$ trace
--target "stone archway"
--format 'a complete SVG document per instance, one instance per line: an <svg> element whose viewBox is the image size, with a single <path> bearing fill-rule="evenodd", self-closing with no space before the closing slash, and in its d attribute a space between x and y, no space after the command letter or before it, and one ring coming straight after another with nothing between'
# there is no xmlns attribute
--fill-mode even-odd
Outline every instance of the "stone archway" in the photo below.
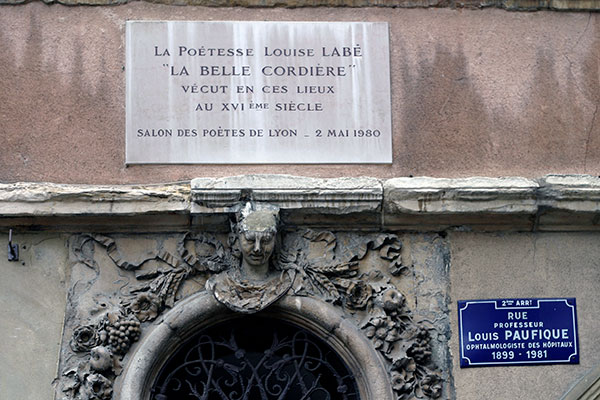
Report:
<svg viewBox="0 0 600 400"><path fill-rule="evenodd" d="M305 328L325 340L344 360L354 375L359 389L361 400L390 400L394 398L386 369L382 360L363 333L341 313L329 304L311 298L286 296L262 314L292 322ZM150 389L162 365L180 344L202 328L237 316L215 301L213 297L204 292L184 300L163 316L159 323L150 330L132 355L121 378L117 380L115 394L119 400L150 400Z"/></svg>

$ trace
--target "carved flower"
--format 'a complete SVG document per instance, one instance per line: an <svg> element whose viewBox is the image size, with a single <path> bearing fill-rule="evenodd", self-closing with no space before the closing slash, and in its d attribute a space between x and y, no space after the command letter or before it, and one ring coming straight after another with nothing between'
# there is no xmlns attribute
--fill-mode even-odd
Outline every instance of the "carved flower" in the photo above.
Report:
<svg viewBox="0 0 600 400"><path fill-rule="evenodd" d="M99 340L100 341L96 327L92 325L88 325L84 326L81 326L75 329L72 336L70 343L71 349L76 352L82 352L91 350L94 347L99 344Z"/></svg>
<svg viewBox="0 0 600 400"><path fill-rule="evenodd" d="M94 371L102 372L108 370L112 368L113 364L112 352L108 347L104 346L97 346L91 349L90 366Z"/></svg>
<svg viewBox="0 0 600 400"><path fill-rule="evenodd" d="M368 338L374 338L379 327L383 326L384 322L383 318L374 317L376 318L371 318L365 328L365 333Z"/></svg>
<svg viewBox="0 0 600 400"><path fill-rule="evenodd" d="M109 400L112 396L112 382L102 375L98 374L89 374L86 378L83 386L81 392L83 400Z"/></svg>
<svg viewBox="0 0 600 400"><path fill-rule="evenodd" d="M414 383L414 376L408 376L405 374L395 371L391 375L391 381L392 389L398 393L398 394L411 393L413 389Z"/></svg>
<svg viewBox="0 0 600 400"><path fill-rule="evenodd" d="M154 293L148 292L144 292L139 294L131 305L131 309L133 312L141 322L151 320L157 317L159 311L160 299Z"/></svg>
<svg viewBox="0 0 600 400"><path fill-rule="evenodd" d="M416 363L412 359L404 358L396 361L392 366L393 370L391 376L392 386L393 390L400 394L410 393L414 390L415 380Z"/></svg>
<svg viewBox="0 0 600 400"><path fill-rule="evenodd" d="M441 378L437 375L433 374L427 374L421 381L420 386L424 394L430 398L436 399L440 397L442 393L442 382Z"/></svg>
<svg viewBox="0 0 600 400"><path fill-rule="evenodd" d="M399 311L405 303L405 299L404 295L395 289L387 289L383 294L383 307L386 312L391 313Z"/></svg>
<svg viewBox="0 0 600 400"><path fill-rule="evenodd" d="M400 337L396 323L390 318L374 317L369 321L365 327L365 332L366 336L373 340L375 348L387 353L392 350L393 343L397 341Z"/></svg>
<svg viewBox="0 0 600 400"><path fill-rule="evenodd" d="M357 309L364 309L369 301L373 294L373 290L371 286L361 281L356 282L352 282L348 287L346 292L347 300L347 305L352 308Z"/></svg>

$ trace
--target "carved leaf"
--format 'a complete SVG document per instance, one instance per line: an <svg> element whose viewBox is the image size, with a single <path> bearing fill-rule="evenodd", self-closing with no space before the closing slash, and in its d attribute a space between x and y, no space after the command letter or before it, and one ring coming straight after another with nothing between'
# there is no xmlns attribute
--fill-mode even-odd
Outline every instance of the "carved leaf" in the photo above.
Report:
<svg viewBox="0 0 600 400"><path fill-rule="evenodd" d="M335 236L332 232L328 231L324 231L316 232L311 230L307 230L303 235L303 237L311 241L324 241L329 245L334 244L336 240Z"/></svg>
<svg viewBox="0 0 600 400"><path fill-rule="evenodd" d="M345 276L347 277L356 275L358 267L358 262L353 261L344 263L332 265L318 266L320 265L311 265L309 268L318 273L336 276Z"/></svg>
<svg viewBox="0 0 600 400"><path fill-rule="evenodd" d="M218 239L211 235L205 234L193 234L189 233L182 236L177 247L180 258L189 266L200 272L220 272L224 270L232 264L234 258L230 251L226 251L223 245ZM192 250L188 248L188 242L193 242L194 246L203 244L212 249L206 254L197 254L197 247ZM232 243L232 248L235 247Z"/></svg>
<svg viewBox="0 0 600 400"><path fill-rule="evenodd" d="M333 302L337 301L341 297L335 285L324 275L317 273L309 273L308 275L312 278L313 282L318 286L324 297L326 301Z"/></svg>
<svg viewBox="0 0 600 400"><path fill-rule="evenodd" d="M399 243L397 235L389 234L379 234L375 239L371 241L372 247L372 249L376 250L381 248L383 245L388 244L395 243L393 242Z"/></svg>
<svg viewBox="0 0 600 400"><path fill-rule="evenodd" d="M401 246L397 244L387 244L383 246L382 246L379 252L381 258L387 260L393 260L399 257L400 256Z"/></svg>
<svg viewBox="0 0 600 400"><path fill-rule="evenodd" d="M177 292L183 281L187 275L185 272L179 272L172 275L171 279L166 288L166 292L165 296L164 301L165 306L169 307L173 307L175 300Z"/></svg>
<svg viewBox="0 0 600 400"><path fill-rule="evenodd" d="M403 272L408 271L408 267L402 264L402 262L400 258L399 257L391 262L390 263L389 268L389 272L394 276L398 276L402 274Z"/></svg>
<svg viewBox="0 0 600 400"><path fill-rule="evenodd" d="M303 235L304 238L312 242L325 242L325 249L323 254L320 258L330 261L334 259L335 257L334 253L337 242L336 237L333 233L328 231L324 231L316 232L311 230L307 230Z"/></svg>

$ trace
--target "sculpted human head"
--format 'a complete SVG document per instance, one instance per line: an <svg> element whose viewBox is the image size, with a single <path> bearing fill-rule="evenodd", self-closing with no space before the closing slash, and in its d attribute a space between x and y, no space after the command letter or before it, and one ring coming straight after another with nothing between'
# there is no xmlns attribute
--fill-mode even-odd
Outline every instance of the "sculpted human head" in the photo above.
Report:
<svg viewBox="0 0 600 400"><path fill-rule="evenodd" d="M278 220L278 209L271 207L264 207L256 209L249 204L242 210L238 224L238 236L239 244L242 255L242 268L247 270L248 273L257 272L266 273L268 269L269 260L275 248Z"/></svg>

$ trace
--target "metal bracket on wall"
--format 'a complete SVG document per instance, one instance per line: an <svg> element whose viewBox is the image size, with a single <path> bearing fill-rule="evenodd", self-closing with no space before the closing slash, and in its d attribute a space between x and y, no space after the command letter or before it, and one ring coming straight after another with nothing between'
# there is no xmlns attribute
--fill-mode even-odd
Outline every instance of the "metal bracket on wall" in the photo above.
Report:
<svg viewBox="0 0 600 400"><path fill-rule="evenodd" d="M19 261L19 248L17 244L12 244L12 229L9 230L8 249L8 261Z"/></svg>

